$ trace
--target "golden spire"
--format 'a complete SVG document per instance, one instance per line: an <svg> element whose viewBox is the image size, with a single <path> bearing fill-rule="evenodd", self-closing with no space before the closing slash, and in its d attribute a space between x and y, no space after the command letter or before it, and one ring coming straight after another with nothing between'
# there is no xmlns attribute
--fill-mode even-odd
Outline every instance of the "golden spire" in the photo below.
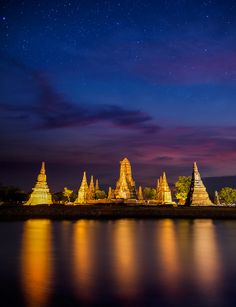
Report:
<svg viewBox="0 0 236 307"><path fill-rule="evenodd" d="M163 181L163 185L168 185L167 181L166 174L167 173L163 172L163 176L162 177Z"/></svg>
<svg viewBox="0 0 236 307"><path fill-rule="evenodd" d="M156 197L159 204L170 204L174 203L172 201L171 191L169 187L167 179L166 174L164 171L163 173L159 180L157 180L157 184Z"/></svg>
<svg viewBox="0 0 236 307"><path fill-rule="evenodd" d="M139 186L138 191L138 200L143 200L143 195L142 188L143 187Z"/></svg>
<svg viewBox="0 0 236 307"><path fill-rule="evenodd" d="M114 192L114 194L116 198L133 199L137 199L137 195L135 185L135 183L132 177L132 171L130 162L126 156L124 159L120 161L120 175L118 180L116 184L116 188Z"/></svg>
<svg viewBox="0 0 236 307"><path fill-rule="evenodd" d="M99 185L99 181L100 180L96 179L95 190L96 191L100 190Z"/></svg>
<svg viewBox="0 0 236 307"><path fill-rule="evenodd" d="M31 194L29 199L26 203L26 205L30 205L47 204L52 204L52 197L49 190L47 183L47 178L45 168L45 163L43 160L40 172L37 178L37 181L32 193Z"/></svg>
<svg viewBox="0 0 236 307"><path fill-rule="evenodd" d="M83 177L78 193L78 196L76 200L75 201L75 205L76 203L79 204L86 204L88 196L88 185L86 176L86 172L84 170Z"/></svg>
<svg viewBox="0 0 236 307"><path fill-rule="evenodd" d="M86 188L88 188L88 185L86 176L86 172L84 170L83 174L83 178L81 183L81 187L82 186Z"/></svg>
<svg viewBox="0 0 236 307"><path fill-rule="evenodd" d="M94 182L94 178L92 175L91 177L89 186L90 192L94 192L95 190Z"/></svg>
<svg viewBox="0 0 236 307"><path fill-rule="evenodd" d="M193 164L193 168L194 172L198 172L197 162L195 161Z"/></svg>
<svg viewBox="0 0 236 307"><path fill-rule="evenodd" d="M112 189L113 188L109 187L108 192L108 197L106 198L111 199L112 199Z"/></svg>
<svg viewBox="0 0 236 307"><path fill-rule="evenodd" d="M44 160L42 163L40 172L37 179L38 182L46 182L47 178L46 177L45 164Z"/></svg>
<svg viewBox="0 0 236 307"><path fill-rule="evenodd" d="M207 206L212 205L212 203L206 190L206 188L203 183L199 172L198 169L197 164L195 161L193 164L192 178L190 188L187 199L186 200L186 205L190 205L195 206L199 205L202 206Z"/></svg>
<svg viewBox="0 0 236 307"><path fill-rule="evenodd" d="M88 191L88 199L91 200L95 199L95 192L94 179L92 175L91 177Z"/></svg>

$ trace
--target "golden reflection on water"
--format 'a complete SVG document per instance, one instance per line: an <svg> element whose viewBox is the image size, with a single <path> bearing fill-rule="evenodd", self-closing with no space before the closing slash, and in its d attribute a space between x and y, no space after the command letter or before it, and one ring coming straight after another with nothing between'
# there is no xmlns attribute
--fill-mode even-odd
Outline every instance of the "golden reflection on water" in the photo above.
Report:
<svg viewBox="0 0 236 307"><path fill-rule="evenodd" d="M178 251L176 239L176 234L175 225L173 221L169 219L161 220L157 227L158 246L157 251L158 255L157 256L160 262L159 264L161 269L158 273L158 275L160 274L167 290L173 292L177 290L179 282L180 268L180 262L178 258Z"/></svg>
<svg viewBox="0 0 236 307"><path fill-rule="evenodd" d="M137 227L137 222L128 220L119 220L114 223L114 227L112 235L114 252L113 250L113 257L112 257L114 273L117 285L117 292L118 292L125 296L128 296L137 294L139 290L138 287L138 278L137 273L139 269L137 261L138 253L135 248L136 233Z"/></svg>
<svg viewBox="0 0 236 307"><path fill-rule="evenodd" d="M93 252L94 252L93 248L94 240L93 231L94 221L80 220L74 224L73 235L73 245L72 276L74 280L74 285L76 293L80 298L83 297L88 299L92 297L93 287L93 283L94 271L95 267L93 261L94 257Z"/></svg>
<svg viewBox="0 0 236 307"><path fill-rule="evenodd" d="M194 223L194 256L195 272L197 280L198 285L202 292L208 296L210 295L214 296L219 294L219 284L221 272L221 263L218 249L214 223L210 220L195 220Z"/></svg>
<svg viewBox="0 0 236 307"><path fill-rule="evenodd" d="M48 220L29 220L24 223L21 256L21 272L23 291L25 295L26 301L27 306L32 307L42 307L47 305L49 299L50 289L50 285L52 278L52 245L51 222Z"/></svg>

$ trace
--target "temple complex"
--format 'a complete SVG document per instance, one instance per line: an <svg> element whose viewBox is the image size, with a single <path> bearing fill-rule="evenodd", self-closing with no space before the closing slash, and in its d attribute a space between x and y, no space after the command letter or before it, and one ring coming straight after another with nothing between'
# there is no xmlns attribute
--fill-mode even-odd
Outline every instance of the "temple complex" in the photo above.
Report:
<svg viewBox="0 0 236 307"><path fill-rule="evenodd" d="M81 185L78 192L78 196L74 203L77 204L85 204L87 203L88 191L89 189L86 176L86 172L83 173L83 178L81 184Z"/></svg>
<svg viewBox="0 0 236 307"><path fill-rule="evenodd" d="M172 199L171 189L170 188L166 177L166 173L164 172L157 181L156 188L156 196L155 193L155 189L150 189L152 191L152 195L144 197L142 187L140 186L136 189L132 174L131 164L127 158L120 161L120 175L115 188L109 187L107 198L105 191L100 190L98 179L94 182L94 178L92 175L88 186L88 184L85 171L83 176L76 200L75 200L74 204L80 204L113 203L125 203L129 204L133 203L142 204L146 203L154 205L160 205L175 204ZM194 162L191 183L185 204L189 206L206 206L213 205L202 181L196 162ZM45 170L45 163L43 161L42 166L35 185L29 198L25 205L53 204L52 197L47 184L47 178ZM217 191L216 190L215 195L214 203L220 206L220 199ZM153 197L153 190L155 196Z"/></svg>
<svg viewBox="0 0 236 307"><path fill-rule="evenodd" d="M198 170L197 164L198 163L194 162L193 167L192 178L190 188L186 201L185 205L196 206L206 206L213 205L206 190L206 188L202 182L200 174Z"/></svg>
<svg viewBox="0 0 236 307"><path fill-rule="evenodd" d="M47 184L47 178L45 170L45 162L42 162L42 164L40 172L37 178L37 181L35 186L32 190L32 192L29 199L25 204L26 205L32 205L47 204L49 205L53 203L52 200L52 196L49 190L49 188Z"/></svg>
<svg viewBox="0 0 236 307"><path fill-rule="evenodd" d="M172 200L171 190L170 189L167 180L165 172L163 172L163 174L157 181L156 195L156 199L159 205L160 204L164 204L162 205L169 204L174 204L174 202Z"/></svg>
<svg viewBox="0 0 236 307"><path fill-rule="evenodd" d="M116 184L116 188L114 192L114 194L115 198L122 199L137 199L135 184L134 179L133 181L132 174L131 165L128 159L124 158L120 163L120 175L119 179Z"/></svg>

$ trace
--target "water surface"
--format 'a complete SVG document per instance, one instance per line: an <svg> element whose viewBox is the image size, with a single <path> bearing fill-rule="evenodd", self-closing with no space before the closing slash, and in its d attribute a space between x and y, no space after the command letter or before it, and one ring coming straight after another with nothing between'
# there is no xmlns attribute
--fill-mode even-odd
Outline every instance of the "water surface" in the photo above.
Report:
<svg viewBox="0 0 236 307"><path fill-rule="evenodd" d="M236 221L190 220L174 220L170 219L154 220L142 220L122 219L114 221L80 220L73 222L67 221L53 222L49 220L30 220L23 222L0 222L0 294L2 306L28 306L32 307L59 306L180 306L184 304L191 306L234 306L236 286Z"/></svg>

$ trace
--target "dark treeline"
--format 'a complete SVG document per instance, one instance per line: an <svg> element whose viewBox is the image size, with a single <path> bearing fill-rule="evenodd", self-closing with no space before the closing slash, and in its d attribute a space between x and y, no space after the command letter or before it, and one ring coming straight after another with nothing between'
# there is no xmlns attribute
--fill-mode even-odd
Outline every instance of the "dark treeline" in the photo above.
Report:
<svg viewBox="0 0 236 307"><path fill-rule="evenodd" d="M7 186L0 184L0 204L21 204L25 202L27 200L28 194L23 191L19 188L14 186Z"/></svg>

